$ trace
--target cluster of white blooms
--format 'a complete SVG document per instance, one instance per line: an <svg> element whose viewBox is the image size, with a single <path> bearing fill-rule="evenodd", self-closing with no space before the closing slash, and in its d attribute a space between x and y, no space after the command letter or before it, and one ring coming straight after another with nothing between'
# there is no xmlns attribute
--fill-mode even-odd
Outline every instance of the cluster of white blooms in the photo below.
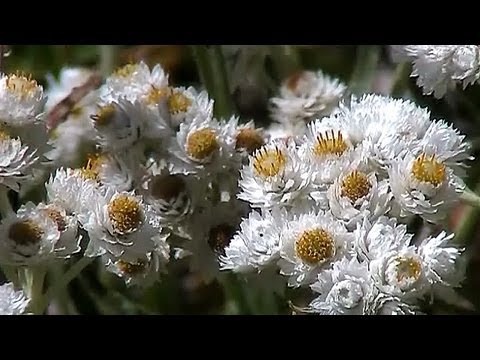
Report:
<svg viewBox="0 0 480 360"><path fill-rule="evenodd" d="M6 283L0 286L0 315L20 315L25 314L30 301L25 295L22 290L16 290L12 283Z"/></svg>
<svg viewBox="0 0 480 360"><path fill-rule="evenodd" d="M392 45L391 49L393 60L397 62L407 61L412 62L413 66L412 77L417 77L417 85L423 89L423 93L429 95L433 93L436 98L441 98L445 95L447 91L455 88L457 83L461 83L464 89L468 86L478 81L480 77L480 47L476 45Z"/></svg>
<svg viewBox="0 0 480 360"><path fill-rule="evenodd" d="M365 95L360 98L353 97L348 105L342 102L333 114L310 121L302 135L292 136L287 121L283 123L284 136L270 141L252 154L241 170L239 198L249 202L252 210L225 250L225 255L221 257L222 267L238 273L255 273L261 278L266 270L278 269L289 287L309 286L317 296L303 311L322 314L414 314L420 312L421 304L436 297L447 302L458 298L454 289L460 285L465 273L460 249L451 242L453 235L445 232L423 239L408 233L406 224L415 215L430 223L440 223L458 200L464 186L462 181L464 161L470 158L464 136L443 120L430 120L430 112L410 102L377 95ZM288 100L283 106L288 109Z"/></svg>
<svg viewBox="0 0 480 360"><path fill-rule="evenodd" d="M47 174L44 200L37 203L26 201L15 211L3 208L0 229L0 266L37 266L78 255L101 259L105 269L123 278L128 285L147 286L160 279L170 260L187 258L192 271L199 273L206 283L225 274L224 269L245 275L259 286L278 292L287 287L309 286L317 296L304 311L326 314L409 314L418 312L419 302L433 297L451 298L464 277L460 250L451 244L452 235L443 233L420 240L407 232L405 223L416 215L433 224L443 221L463 190L464 161L470 158L464 137L443 120L431 120L429 112L408 101L373 95L346 99L347 87L319 71L298 73L285 81L278 97L271 100L274 125L265 131L235 117L220 120L213 116L213 102L205 91L172 85L160 64L151 69L142 62L119 67L98 89L94 89L73 104L60 123L47 124L47 114L64 102L93 75L87 70L67 68L61 71L59 82L50 77L48 92L25 75L2 75L0 81L0 191L19 191L39 173ZM7 295L0 294L4 313L21 313L29 301L7 287Z"/></svg>

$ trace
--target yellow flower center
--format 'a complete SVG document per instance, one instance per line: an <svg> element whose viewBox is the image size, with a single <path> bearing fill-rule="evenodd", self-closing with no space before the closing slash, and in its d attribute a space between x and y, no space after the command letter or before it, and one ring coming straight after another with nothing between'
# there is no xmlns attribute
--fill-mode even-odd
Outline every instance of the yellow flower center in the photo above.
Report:
<svg viewBox="0 0 480 360"><path fill-rule="evenodd" d="M258 130L251 128L243 128L238 131L236 135L236 141L235 148L238 150L245 149L248 153L252 153L256 150L263 146L265 142Z"/></svg>
<svg viewBox="0 0 480 360"><path fill-rule="evenodd" d="M99 180L99 176L101 169L102 164L106 161L108 155L97 153L95 154L89 154L87 159L87 163L84 167L80 169L82 176L86 179L97 181Z"/></svg>
<svg viewBox="0 0 480 360"><path fill-rule="evenodd" d="M138 275L142 273L146 270L147 264L144 260L140 259L136 262L128 262L121 260L117 261L116 265L122 273L132 276Z"/></svg>
<svg viewBox="0 0 480 360"><path fill-rule="evenodd" d="M136 64L127 64L123 66L118 68L114 71L113 76L121 78L127 78L131 76L137 69L138 65Z"/></svg>
<svg viewBox="0 0 480 360"><path fill-rule="evenodd" d="M167 104L170 113L173 114L183 113L187 112L189 108L193 101L181 92L177 91L174 91L168 98Z"/></svg>
<svg viewBox="0 0 480 360"><path fill-rule="evenodd" d="M44 232L37 223L29 219L25 219L12 224L9 230L8 237L16 243L16 244L24 246L32 245L36 244L40 242Z"/></svg>
<svg viewBox="0 0 480 360"><path fill-rule="evenodd" d="M130 233L136 230L142 222L142 210L140 205L134 197L126 195L119 195L108 204L108 210L109 218L115 231L120 234Z"/></svg>
<svg viewBox="0 0 480 360"><path fill-rule="evenodd" d="M355 170L343 178L341 185L341 196L349 198L353 204L359 199L367 195L372 187L366 175L363 173Z"/></svg>
<svg viewBox="0 0 480 360"><path fill-rule="evenodd" d="M435 155L428 156L423 153L416 158L414 162L412 167L411 172L415 179L421 182L426 182L432 184L433 186L437 186L443 183L446 179L446 168L444 164L436 160Z"/></svg>
<svg viewBox="0 0 480 360"><path fill-rule="evenodd" d="M45 209L45 211L46 215L56 223L58 231L63 232L65 231L67 226L65 217L57 210L51 207L49 207Z"/></svg>
<svg viewBox="0 0 480 360"><path fill-rule="evenodd" d="M400 282L405 279L414 279L415 281L419 279L422 271L422 266L420 262L416 259L412 257L400 257L396 259L397 263L397 281Z"/></svg>
<svg viewBox="0 0 480 360"><path fill-rule="evenodd" d="M168 87L158 88L152 86L146 97L146 103L149 105L155 105L159 104L159 102L169 94L170 90Z"/></svg>
<svg viewBox="0 0 480 360"><path fill-rule="evenodd" d="M31 75L30 74L27 76L19 74L13 74L7 76L6 83L7 90L12 93L18 96L22 99L33 95L37 89L38 85L36 81L31 79Z"/></svg>
<svg viewBox="0 0 480 360"><path fill-rule="evenodd" d="M202 160L206 159L214 153L219 147L217 140L216 132L213 129L207 128L206 128L192 132L188 137L186 147L186 151L189 156L195 159Z"/></svg>
<svg viewBox="0 0 480 360"><path fill-rule="evenodd" d="M105 106L101 107L97 114L91 116L91 118L95 121L95 125L100 126L104 126L108 125L115 115L115 111L116 111L114 104L110 104Z"/></svg>
<svg viewBox="0 0 480 360"><path fill-rule="evenodd" d="M163 176L156 176L151 183L150 188L151 193L154 198L160 199L168 201L177 198L181 192L185 190L185 182L180 176L176 175L167 175Z"/></svg>
<svg viewBox="0 0 480 360"><path fill-rule="evenodd" d="M229 244L235 232L235 228L227 224L221 224L211 229L209 233L208 243L211 249L217 254L225 255L225 249Z"/></svg>
<svg viewBox="0 0 480 360"><path fill-rule="evenodd" d="M323 229L318 228L315 229L304 231L295 243L295 250L298 257L305 263L311 266L322 264L332 258L335 254L335 243L332 235Z"/></svg>
<svg viewBox="0 0 480 360"><path fill-rule="evenodd" d="M347 150L348 146L343 137L340 131L335 132L331 129L330 134L328 131L323 134L321 133L317 135L316 142L313 149L314 154L319 157L329 155L335 155L339 156L343 154Z"/></svg>
<svg viewBox="0 0 480 360"><path fill-rule="evenodd" d="M287 158L283 151L276 147L273 149L269 149L261 148L255 155L253 161L253 166L257 174L263 178L267 178L272 177L278 174L284 169L287 162Z"/></svg>

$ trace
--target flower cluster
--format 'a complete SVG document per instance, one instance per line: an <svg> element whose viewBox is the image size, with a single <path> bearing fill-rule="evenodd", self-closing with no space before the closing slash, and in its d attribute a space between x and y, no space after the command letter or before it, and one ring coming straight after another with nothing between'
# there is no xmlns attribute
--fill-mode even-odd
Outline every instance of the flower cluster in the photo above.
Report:
<svg viewBox="0 0 480 360"><path fill-rule="evenodd" d="M186 258L191 270L199 274L205 283L224 276L227 271L243 274L269 291L281 292L285 287L310 287L317 297L303 311L324 314L411 314L419 312L422 301L438 297L449 302L463 279L462 250L451 243L453 235L442 232L420 240L407 231L407 224L415 216L435 225L443 221L463 190L464 162L470 158L464 136L443 120L431 120L429 112L411 102L374 95L348 98L346 85L320 72L297 72L283 83L279 96L271 99L272 118L277 122L266 129L257 128L252 121L243 123L237 116L220 120L213 115L214 103L205 90L173 86L160 64L151 69L143 62L124 65L109 76L98 89L91 89L72 105L57 124L47 124L48 115L88 81L93 73L85 69L63 68L58 82L50 77L48 92L24 74L0 76L0 190L2 197L0 232L0 265L12 267L45 267L57 260L80 256L99 259L104 268L124 280L127 285L148 286L160 279L170 261ZM7 284L0 291L1 313L23 313L30 301ZM35 184L45 188L45 198L40 202L26 201L15 211L6 206L6 191L22 192Z"/></svg>
<svg viewBox="0 0 480 360"><path fill-rule="evenodd" d="M475 45L392 45L391 47L393 60L397 62L407 61L412 62L413 66L412 77L417 77L417 85L423 89L424 94L429 95L433 93L436 98L441 98L446 94L447 90L451 90L455 88L457 83L461 83L464 89L468 86L478 81L480 77L480 47Z"/></svg>

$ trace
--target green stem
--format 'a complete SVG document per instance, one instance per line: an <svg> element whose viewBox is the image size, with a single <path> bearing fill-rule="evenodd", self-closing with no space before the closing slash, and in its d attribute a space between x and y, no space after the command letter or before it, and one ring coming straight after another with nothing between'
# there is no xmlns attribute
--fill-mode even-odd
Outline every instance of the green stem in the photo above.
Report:
<svg viewBox="0 0 480 360"><path fill-rule="evenodd" d="M282 81L297 71L301 70L301 64L300 57L295 47L291 45L273 45L268 47L269 49L275 71L279 80Z"/></svg>
<svg viewBox="0 0 480 360"><path fill-rule="evenodd" d="M403 62L398 64L395 70L392 86L390 93L392 97L398 97L402 96L404 92L408 87L408 82L410 71L410 66L407 62Z"/></svg>
<svg viewBox="0 0 480 360"><path fill-rule="evenodd" d="M377 68L380 57L380 46L368 46L359 46L357 52L357 57L356 62L350 81L349 87L352 93L359 95L365 93L367 93L371 91Z"/></svg>
<svg viewBox="0 0 480 360"><path fill-rule="evenodd" d="M8 197L8 188L2 185L0 185L0 213L2 217L3 218L4 218L10 215L14 212L10 203L10 201Z"/></svg>
<svg viewBox="0 0 480 360"><path fill-rule="evenodd" d="M47 270L44 266L40 265L38 266L33 266L25 269L27 294L31 301L30 306L31 310L34 314L39 315L43 313L45 309L41 307L41 303L43 295L44 279L45 281L46 271Z"/></svg>
<svg viewBox="0 0 480 360"><path fill-rule="evenodd" d="M195 59L200 77L201 80L209 94L215 101L214 108L214 113L217 118L225 118L232 115L234 112L234 106L230 91L224 57L221 47L217 45L208 46L202 45L194 45L192 49Z"/></svg>
<svg viewBox="0 0 480 360"><path fill-rule="evenodd" d="M469 189L467 187L461 195L460 198L464 203L469 205L473 207L480 208L480 196L471 190Z"/></svg>
<svg viewBox="0 0 480 360"><path fill-rule="evenodd" d="M480 207L478 207L478 201L476 207L466 207L463 215L461 220L457 226L455 230L455 236L454 241L458 244L463 245L467 245L468 243L474 236L478 226L478 219L480 215ZM480 182L476 187L474 193L470 194L466 192L462 195L462 199L467 196L471 201L474 196L478 197L477 193L480 193Z"/></svg>
<svg viewBox="0 0 480 360"><path fill-rule="evenodd" d="M110 75L116 66L117 58L117 45L98 45L99 49L100 57L100 71L102 75L106 77Z"/></svg>
<svg viewBox="0 0 480 360"><path fill-rule="evenodd" d="M39 302L39 308L43 311L48 306L50 299L58 294L58 292L62 290L90 264L96 259L92 257L83 257L73 265L56 283L49 287L47 291L43 297Z"/></svg>

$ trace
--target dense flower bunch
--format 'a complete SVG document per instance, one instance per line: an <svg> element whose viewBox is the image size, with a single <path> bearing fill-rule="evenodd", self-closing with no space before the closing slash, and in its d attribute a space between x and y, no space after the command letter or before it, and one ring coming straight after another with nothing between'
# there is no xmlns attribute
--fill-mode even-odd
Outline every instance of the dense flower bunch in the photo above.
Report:
<svg viewBox="0 0 480 360"><path fill-rule="evenodd" d="M277 122L267 129L256 128L253 122L241 122L239 118L218 119L213 116L213 102L205 91L170 85L167 73L158 65L151 69L143 62L120 67L98 88L75 103L61 123L47 126L46 115L75 89L84 84L93 73L83 69L63 69L59 82L50 77L48 92L24 74L0 76L0 152L0 185L4 194L8 189L18 192L45 181L45 199L38 203L27 201L14 211L3 204L0 228L0 265L16 268L44 266L80 254L85 258L100 258L105 269L124 279L127 285L147 286L161 279L169 261L186 257L191 268L207 283L231 270L257 282L268 291L280 292L286 287L310 287L317 297L303 311L324 314L416 314L423 302L437 296L449 302L463 279L462 250L452 244L453 235L443 232L420 239L407 231L406 224L416 215L430 223L441 223L464 189L462 178L466 160L470 158L464 136L443 120L431 120L429 112L410 102L376 95L349 98L346 85L320 72L299 72L284 82L277 97L271 99L272 118ZM0 313L25 313L30 300L10 283L0 288Z"/></svg>

